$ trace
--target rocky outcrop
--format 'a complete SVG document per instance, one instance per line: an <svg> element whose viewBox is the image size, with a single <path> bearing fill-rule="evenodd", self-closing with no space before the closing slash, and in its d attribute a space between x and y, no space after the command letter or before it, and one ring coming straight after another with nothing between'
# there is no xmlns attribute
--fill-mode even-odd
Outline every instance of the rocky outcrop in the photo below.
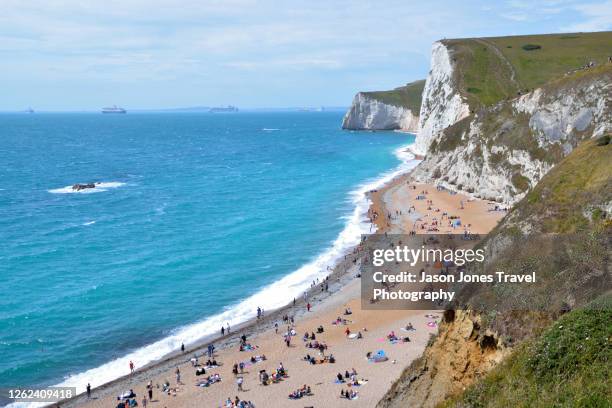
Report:
<svg viewBox="0 0 612 408"><path fill-rule="evenodd" d="M378 404L376 408L427 407L435 407L448 396L461 391L467 386L473 383L476 378L499 363L507 353L507 349L501 343L495 334L481 327L481 318L476 314L464 311L446 311L437 336L427 348L424 355L412 363L402 374Z"/></svg>
<svg viewBox="0 0 612 408"><path fill-rule="evenodd" d="M93 183L81 184L83 183L77 183L72 186L72 190L77 191L79 191L87 189L92 189L96 187L97 186Z"/></svg>
<svg viewBox="0 0 612 408"><path fill-rule="evenodd" d="M450 50L441 42L434 42L432 49L430 71L426 80L419 117L419 127L415 144L415 153L426 154L432 141L442 130L464 118L469 114L469 107L461 94L454 78L455 74Z"/></svg>
<svg viewBox="0 0 612 408"><path fill-rule="evenodd" d="M342 129L361 130L400 130L416 132L418 125L418 117L410 109L406 107L389 104L375 98L365 93L360 92L356 95L350 108L344 117L342 124Z"/></svg>

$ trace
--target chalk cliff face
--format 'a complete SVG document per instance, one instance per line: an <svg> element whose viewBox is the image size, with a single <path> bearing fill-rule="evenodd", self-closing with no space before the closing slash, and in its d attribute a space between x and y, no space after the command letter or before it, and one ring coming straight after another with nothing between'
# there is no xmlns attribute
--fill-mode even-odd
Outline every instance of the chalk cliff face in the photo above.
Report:
<svg viewBox="0 0 612 408"><path fill-rule="evenodd" d="M514 99L505 99L492 106L477 106L470 109L456 80L452 52L442 42L434 43L432 54L432 67L425 84L415 151L426 154L426 158L415 170L415 177L422 181L432 181L451 189L464 191L479 197L511 204L519 200L562 158L571 152L578 142L586 138L597 137L612 130L612 108L609 96L612 90L612 68L608 67L562 78Z"/></svg>
<svg viewBox="0 0 612 408"><path fill-rule="evenodd" d="M431 62L431 69L426 80L419 117L419 127L415 144L415 151L421 154L426 154L431 141L444 129L467 116L469 112L469 108L454 81L454 72L450 52L442 42L435 42L432 47Z"/></svg>
<svg viewBox="0 0 612 408"><path fill-rule="evenodd" d="M612 71L601 75L587 75L574 80L567 80L560 84L555 83L535 90L514 100L501 102L464 118L429 138L427 157L415 171L416 177L421 180L433 181L452 189L466 191L479 197L512 204L521 199L559 160L572 151L579 141L586 138L597 137L612 131L612 108L609 97L612 87Z"/></svg>
<svg viewBox="0 0 612 408"><path fill-rule="evenodd" d="M402 130L416 132L418 125L418 117L408 108L385 103L365 93L360 92L356 95L350 108L343 118L342 129L365 130Z"/></svg>

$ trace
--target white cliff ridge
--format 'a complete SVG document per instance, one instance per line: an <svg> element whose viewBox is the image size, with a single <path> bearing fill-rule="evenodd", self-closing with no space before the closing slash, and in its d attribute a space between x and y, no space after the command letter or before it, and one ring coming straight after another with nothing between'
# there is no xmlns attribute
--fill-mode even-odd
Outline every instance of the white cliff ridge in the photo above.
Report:
<svg viewBox="0 0 612 408"><path fill-rule="evenodd" d="M422 154L426 154L430 144L438 135L440 131L469 115L469 108L454 83L453 76L453 69L450 52L442 42L435 42L432 47L431 62L431 69L426 80L419 117L419 126L415 143L415 152Z"/></svg>
<svg viewBox="0 0 612 408"><path fill-rule="evenodd" d="M342 128L346 129L361 130L402 130L416 132L418 123L418 117L408 108L385 103L365 93L360 92L354 98L352 105L345 115L342 124Z"/></svg>

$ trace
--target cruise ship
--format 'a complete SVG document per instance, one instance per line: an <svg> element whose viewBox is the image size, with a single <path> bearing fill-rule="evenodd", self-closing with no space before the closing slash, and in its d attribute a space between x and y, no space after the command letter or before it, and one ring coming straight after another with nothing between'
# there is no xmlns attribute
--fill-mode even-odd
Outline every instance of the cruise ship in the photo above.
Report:
<svg viewBox="0 0 612 408"><path fill-rule="evenodd" d="M115 105L111 106L113 107L108 107L102 108L102 113L106 114L109 113L124 114L128 112L124 109Z"/></svg>
<svg viewBox="0 0 612 408"><path fill-rule="evenodd" d="M231 112L237 112L239 111L238 108L232 105L228 105L227 107L214 107L209 110L210 113L214 113Z"/></svg>

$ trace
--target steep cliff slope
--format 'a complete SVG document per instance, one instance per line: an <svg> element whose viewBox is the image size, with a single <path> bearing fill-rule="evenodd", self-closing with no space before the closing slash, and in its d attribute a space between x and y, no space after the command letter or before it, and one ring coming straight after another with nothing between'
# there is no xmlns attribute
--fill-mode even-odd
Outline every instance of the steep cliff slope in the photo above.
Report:
<svg viewBox="0 0 612 408"><path fill-rule="evenodd" d="M583 139L600 136L612 129L612 64L608 63L606 44L612 43L612 32L555 35L446 40L435 43L432 50L431 69L425 85L415 150L428 156L414 173L420 180L435 181L450 188L467 191L481 197L509 203L517 202L556 163Z"/></svg>
<svg viewBox="0 0 612 408"><path fill-rule="evenodd" d="M398 129L415 132L418 127L418 114L421 103L421 97L425 81L421 80L406 85L390 91L361 92L356 95L351 106L343 119L342 128L357 130L394 130Z"/></svg>
<svg viewBox="0 0 612 408"><path fill-rule="evenodd" d="M465 288L472 295L460 309L446 311L437 338L433 339L422 357L409 366L377 406L384 408L411 406L432 407L444 402L450 406L535 406L537 401L542 406L576 406L576 402L589 395L596 401L612 402L609 390L609 348L609 323L610 307L594 307L589 301L611 291L612 227L612 147L609 134L595 140L584 141L548 173L512 210L484 241L490 268L511 273L526 268L536 270L539 282L535 288L507 284L496 284L493 291L487 292L496 308L482 307L484 296L477 290ZM593 317L585 326L573 317L550 326L558 317L570 310L583 308L588 305L587 310L572 312L572 316L585 317L583 313ZM551 233L559 237L567 237L562 245L546 245ZM596 353L579 354L591 346L596 350L608 349L608 357L604 358ZM597 365L599 375L594 376L585 371L586 363ZM482 383L476 382L492 369L492 374ZM568 339L579 341L568 350ZM552 327L542 336L538 336L547 327ZM572 328L583 330L576 333Z"/></svg>
<svg viewBox="0 0 612 408"><path fill-rule="evenodd" d="M520 346L501 364L464 392L443 403L443 407L489 407L493 408L518 407L609 407L612 402L612 388L610 384L612 377L612 348L610 342L612 335L612 307L609 303L606 307L574 311L562 317L548 328L543 335ZM602 302L611 302L612 298L598 300Z"/></svg>

